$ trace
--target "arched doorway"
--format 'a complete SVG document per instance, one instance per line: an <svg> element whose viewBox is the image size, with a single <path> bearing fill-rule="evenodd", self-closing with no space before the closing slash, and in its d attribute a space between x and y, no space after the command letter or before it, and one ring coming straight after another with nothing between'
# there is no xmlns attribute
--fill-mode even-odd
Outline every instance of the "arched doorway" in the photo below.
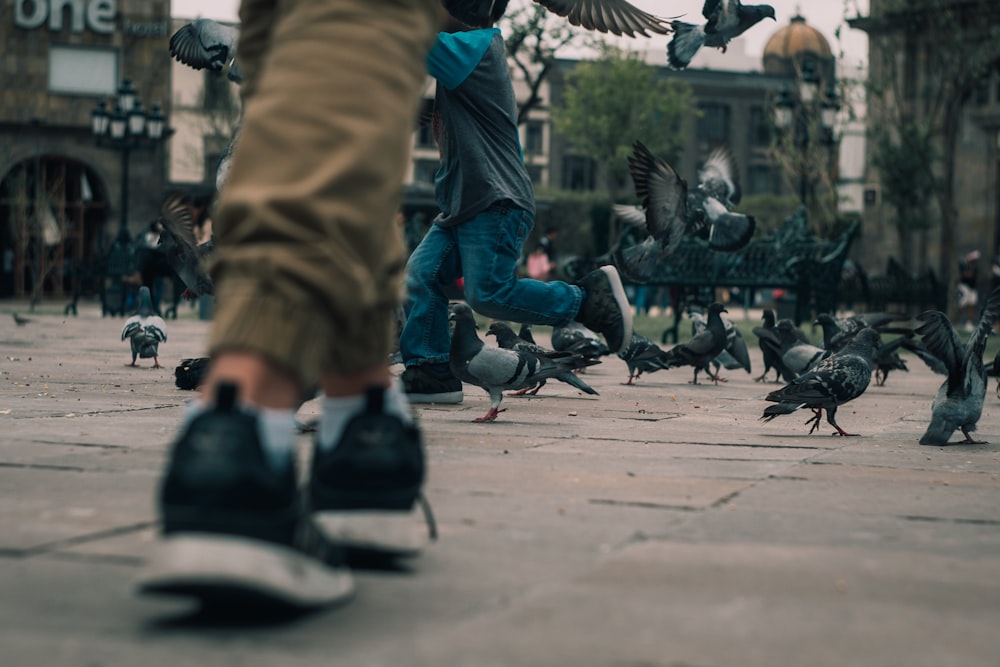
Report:
<svg viewBox="0 0 1000 667"><path fill-rule="evenodd" d="M96 172L79 160L59 155L44 155L16 163L0 180L0 249L3 259L4 276L0 296L20 298L61 297L99 291L100 286L98 263L106 252L102 229L106 216L106 193Z"/></svg>

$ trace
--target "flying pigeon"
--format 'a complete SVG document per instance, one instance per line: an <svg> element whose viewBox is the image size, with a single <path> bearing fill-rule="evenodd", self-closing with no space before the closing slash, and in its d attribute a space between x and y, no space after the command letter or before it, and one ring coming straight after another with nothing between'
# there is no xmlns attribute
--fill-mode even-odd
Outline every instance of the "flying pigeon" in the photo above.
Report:
<svg viewBox="0 0 1000 667"><path fill-rule="evenodd" d="M728 312L720 302L714 302L708 306L705 330L683 343L678 344L666 351L665 358L668 368L684 366L693 366L694 374L691 384L698 384L697 375L700 370L705 371L717 385L721 378L717 374L713 374L710 367L713 360L727 345L727 337L724 324L721 318L721 313Z"/></svg>
<svg viewBox="0 0 1000 667"><path fill-rule="evenodd" d="M567 19L570 24L590 30L622 36L634 37L640 35L650 37L649 33L666 34L670 32L670 27L664 20L641 10L624 0L533 0L538 4L543 6L549 11ZM468 25L475 26L483 24L493 8L494 2L490 0L445 0L443 4L450 14Z"/></svg>
<svg viewBox="0 0 1000 667"><path fill-rule="evenodd" d="M789 319L782 319L777 324L776 328L781 344L781 358L784 365L790 373L797 377L809 371L820 362L831 355L831 351L816 346L803 340L804 335Z"/></svg>
<svg viewBox="0 0 1000 667"><path fill-rule="evenodd" d="M939 311L926 311L916 318L923 322L916 330L929 350L943 361L948 370L948 378L941 386L933 401L931 421L926 431L919 441L923 445L947 445L952 434L958 428L963 433L967 444L985 444L971 436L982 413L987 381L982 357L988 336L1000 312L1000 288L995 288L988 297L978 324L964 344L947 317Z"/></svg>
<svg viewBox="0 0 1000 667"><path fill-rule="evenodd" d="M790 414L803 407L808 407L815 415L804 423L812 425L809 431L810 435L819 428L823 410L827 411L826 420L842 436L857 435L845 432L836 422L835 415L838 407L860 396L867 388L872 378L874 349L879 339L879 333L870 327L861 331L839 352L818 363L812 370L803 374L782 388L768 394L765 399L777 404L766 407L760 419L766 423L781 415Z"/></svg>
<svg viewBox="0 0 1000 667"><path fill-rule="evenodd" d="M486 346L476 333L476 324L471 308L462 302L453 306L450 318L455 324L450 347L450 367L455 376L464 382L476 385L486 390L490 396L490 407L486 415L473 421L480 423L493 421L502 410L498 408L503 398L503 391L533 388L542 381L576 369L600 363L596 360L588 360L576 355L553 359L529 353Z"/></svg>
<svg viewBox="0 0 1000 667"><path fill-rule="evenodd" d="M627 348L616 356L626 362L629 372L628 380L623 384L632 385L637 380L643 372L653 372L671 367L667 360L667 352L647 338L634 332Z"/></svg>
<svg viewBox="0 0 1000 667"><path fill-rule="evenodd" d="M759 377L754 378L755 382L767 381L767 374L773 368L776 373L775 383L783 379L789 383L797 376L786 367L782 358L782 344L776 327L774 310L767 308L762 312L763 325L752 329L753 333L757 336L764 363L764 371Z"/></svg>
<svg viewBox="0 0 1000 667"><path fill-rule="evenodd" d="M149 288L145 285L140 287L139 294L139 305L137 314L125 321L121 334L121 341L130 340L132 361L129 365L135 367L137 358L147 359L151 357L154 361L154 368L162 368L158 361L158 344L167 340L166 325L163 319L154 313Z"/></svg>
<svg viewBox="0 0 1000 667"><path fill-rule="evenodd" d="M243 77L235 59L239 32L239 27L228 26L206 18L199 18L183 26L172 35L169 42L170 53L176 60L197 70L208 69L219 73L228 67L228 79L241 84Z"/></svg>
<svg viewBox="0 0 1000 667"><path fill-rule="evenodd" d="M716 356L712 362L717 374L720 367L724 367L728 370L744 369L747 373L751 373L751 362L747 345L740 332L729 318L719 316L724 325L727 341L725 349ZM697 307L691 307L688 314L692 324L692 336L696 336L707 328L707 318Z"/></svg>
<svg viewBox="0 0 1000 667"><path fill-rule="evenodd" d="M196 243L192 213L182 194L173 194L164 200L158 220L161 224L160 247L165 256L167 263L185 285L188 295L199 296L213 294L213 282L205 266L207 257L214 251L214 239L201 244Z"/></svg>
<svg viewBox="0 0 1000 667"><path fill-rule="evenodd" d="M707 234L708 246L714 250L728 252L739 250L748 245L757 224L752 216L729 212L740 197L729 155L724 149L713 152L699 173L699 183L693 190L668 162L652 154L644 144L636 140L628 162L636 193L641 202L641 208L625 205L613 205L614 214L633 227L644 227L648 235L642 242L625 248L617 259L631 275L641 278L646 277L675 251L684 236L691 234Z"/></svg>
<svg viewBox="0 0 1000 667"><path fill-rule="evenodd" d="M489 325L486 335L495 335L499 348L527 353L555 360L557 359L577 356L570 352L559 352L547 349L533 342L528 341L518 335L503 321L494 321ZM592 395L597 395L599 393L572 372L567 372L552 376L555 379L570 385L583 392ZM547 380L543 379L533 388L527 388L516 393L519 394L537 394Z"/></svg>
<svg viewBox="0 0 1000 667"><path fill-rule="evenodd" d="M729 42L765 18L775 19L775 9L767 4L743 6L740 0L706 0L701 14L708 20L705 24L698 25L676 20L671 22L671 26L675 34L667 46L667 59L670 67L677 70L686 68L698 50L704 46L718 48L725 52Z"/></svg>

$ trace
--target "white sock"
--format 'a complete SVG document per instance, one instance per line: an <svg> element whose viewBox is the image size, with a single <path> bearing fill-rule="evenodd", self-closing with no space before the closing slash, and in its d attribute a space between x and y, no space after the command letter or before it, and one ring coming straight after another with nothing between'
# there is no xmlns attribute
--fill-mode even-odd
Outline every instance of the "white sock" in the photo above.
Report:
<svg viewBox="0 0 1000 667"><path fill-rule="evenodd" d="M321 414L317 442L319 447L327 451L332 450L340 440L347 423L351 418L364 411L366 404L366 396L362 394L348 397L336 397L322 396L321 401ZM412 423L413 419L409 404L400 382L395 378L385 393L383 410L387 414L397 416L406 424Z"/></svg>
<svg viewBox="0 0 1000 667"><path fill-rule="evenodd" d="M293 462L297 433L294 410L288 409L269 409L251 405L242 405L243 408L256 413L258 422L258 432L265 456L273 468L283 472ZM186 426L196 417L214 406L214 403L207 403L199 397L187 402L181 426Z"/></svg>

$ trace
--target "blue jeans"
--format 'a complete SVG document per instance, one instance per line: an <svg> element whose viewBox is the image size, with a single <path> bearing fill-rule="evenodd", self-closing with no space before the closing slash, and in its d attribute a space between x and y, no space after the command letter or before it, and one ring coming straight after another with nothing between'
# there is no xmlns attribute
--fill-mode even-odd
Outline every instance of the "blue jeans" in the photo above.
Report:
<svg viewBox="0 0 1000 667"><path fill-rule="evenodd" d="M406 322L400 337L400 350L405 366L433 363L446 363L449 358L450 338L448 300L443 288L464 277L464 298L475 311L490 318L521 323L556 325L566 324L576 316L582 303L583 292L579 287L558 281L547 282L517 277L516 272L524 243L534 224L533 215L526 211L502 205L495 205L471 220L453 227L432 226L410 257L407 266Z"/></svg>

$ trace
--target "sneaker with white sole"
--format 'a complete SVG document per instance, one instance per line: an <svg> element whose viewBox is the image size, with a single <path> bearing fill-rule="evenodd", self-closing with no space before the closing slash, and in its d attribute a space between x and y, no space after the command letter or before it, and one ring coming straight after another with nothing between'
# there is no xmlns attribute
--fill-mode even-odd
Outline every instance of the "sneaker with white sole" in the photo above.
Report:
<svg viewBox="0 0 1000 667"><path fill-rule="evenodd" d="M617 269L609 265L605 265L583 277L577 284L586 294L575 320L603 336L612 353L619 353L625 350L631 340L633 331L633 318L631 308Z"/></svg>
<svg viewBox="0 0 1000 667"><path fill-rule="evenodd" d="M353 578L344 563L342 550L326 540L308 516L292 462L280 473L267 460L259 439L256 416L236 406L236 386L225 384L219 387L215 407L194 418L173 446L160 494L162 537L138 583L140 593L180 595L196 598L206 604L240 608L251 602L258 607L309 609L346 601L353 593Z"/></svg>
<svg viewBox="0 0 1000 667"><path fill-rule="evenodd" d="M434 523L421 490L425 476L425 463L421 433L417 427L383 411L384 389L372 387L366 394L366 409L348 422L339 442L331 449L314 446L308 497L315 522L328 540L347 550L349 555L361 553L393 558L416 556L434 535Z"/></svg>

